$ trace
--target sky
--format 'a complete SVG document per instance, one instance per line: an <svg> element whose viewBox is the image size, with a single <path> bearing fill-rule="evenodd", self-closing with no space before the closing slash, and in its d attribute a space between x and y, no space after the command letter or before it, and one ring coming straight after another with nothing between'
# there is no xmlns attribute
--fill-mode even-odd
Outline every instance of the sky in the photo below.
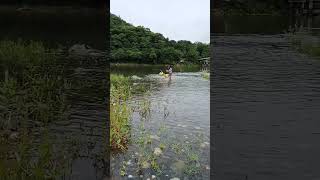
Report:
<svg viewBox="0 0 320 180"><path fill-rule="evenodd" d="M188 40L192 42L200 42L209 43L210 39L210 0L110 0L111 9L111 13L119 16L126 21L136 26L140 25L150 29L151 31L163 34L163 35L171 40Z"/></svg>

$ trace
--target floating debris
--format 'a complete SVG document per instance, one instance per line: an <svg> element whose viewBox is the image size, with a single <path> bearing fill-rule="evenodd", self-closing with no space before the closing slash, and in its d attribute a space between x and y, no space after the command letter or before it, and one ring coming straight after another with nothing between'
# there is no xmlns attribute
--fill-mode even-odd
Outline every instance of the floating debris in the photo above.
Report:
<svg viewBox="0 0 320 180"><path fill-rule="evenodd" d="M157 148L154 149L154 153L156 156L160 156L162 154L162 150L161 149L157 147Z"/></svg>
<svg viewBox="0 0 320 180"><path fill-rule="evenodd" d="M198 130L202 129L198 126L195 126L194 129Z"/></svg>
<svg viewBox="0 0 320 180"><path fill-rule="evenodd" d="M152 175L152 179L155 179L157 177L154 175Z"/></svg>
<svg viewBox="0 0 320 180"><path fill-rule="evenodd" d="M132 175L128 175L128 178L133 178L133 176Z"/></svg>

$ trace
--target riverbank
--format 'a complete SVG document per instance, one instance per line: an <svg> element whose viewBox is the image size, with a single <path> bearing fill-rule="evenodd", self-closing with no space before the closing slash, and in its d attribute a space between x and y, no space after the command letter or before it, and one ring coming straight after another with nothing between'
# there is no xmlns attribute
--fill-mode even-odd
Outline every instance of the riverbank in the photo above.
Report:
<svg viewBox="0 0 320 180"><path fill-rule="evenodd" d="M311 35L312 34L300 32L302 33L292 33L287 35L288 42L289 42L292 48L299 52L310 55L314 57L320 58L320 41L319 37Z"/></svg>
<svg viewBox="0 0 320 180"><path fill-rule="evenodd" d="M12 6L6 5L2 5L1 7L0 5L0 10L1 12L14 13L32 13L51 14L61 14L59 13L66 14L86 13L93 14L98 14L105 13L105 9L101 8L102 7L97 8L81 6L66 6L68 5L60 6L54 6L34 5L28 5L30 6L24 5L25 6L17 5L10 5ZM101 9L100 11L98 10Z"/></svg>
<svg viewBox="0 0 320 180"><path fill-rule="evenodd" d="M0 176L6 179L24 179L27 177L36 179L49 178L55 178L64 174L68 173L72 152L68 155L64 154L66 149L61 147L61 153L53 154L54 148L47 132L49 123L58 122L67 118L67 113L66 96L65 91L68 87L68 83L62 77L64 73L63 66L59 58L55 56L55 50L46 48L42 43L38 42L8 41L0 41L0 64L1 68L0 83L0 112L1 116L0 127L1 131L0 138L1 149L0 153L1 157L0 164ZM35 161L31 161L32 157L37 153L40 157ZM34 138L34 132L42 134L41 138ZM66 156L62 160L60 156Z"/></svg>
<svg viewBox="0 0 320 180"><path fill-rule="evenodd" d="M199 71L194 73L188 72L175 72L173 85L170 85L170 81L165 81L156 73L150 74L138 65L131 65L146 74L138 76L119 72L115 74L111 70L111 99L110 103L111 125L111 132L110 143L113 148L112 152L111 167L112 176L116 178L163 178L167 179L188 177L190 179L196 179L208 177L210 168L207 161L209 152L208 133L206 116L206 112L210 108L203 103L208 102L209 91L208 81L203 79ZM169 94L179 99L175 100L172 96L171 102L162 98L169 98L167 94L160 97L153 97L158 94L158 90L163 89L164 92L171 89L171 86L173 91ZM193 108L193 105L201 106L195 114L190 110L186 114L185 109ZM188 91L196 89L200 95L196 96ZM181 84L181 88L174 90L176 82ZM190 124L200 121L202 124L194 126ZM148 69L152 69L152 65L146 65ZM180 129L177 135L175 131L176 128ZM169 123L174 119L176 123L173 124ZM191 98L197 98L196 102ZM182 129L188 129L187 133Z"/></svg>

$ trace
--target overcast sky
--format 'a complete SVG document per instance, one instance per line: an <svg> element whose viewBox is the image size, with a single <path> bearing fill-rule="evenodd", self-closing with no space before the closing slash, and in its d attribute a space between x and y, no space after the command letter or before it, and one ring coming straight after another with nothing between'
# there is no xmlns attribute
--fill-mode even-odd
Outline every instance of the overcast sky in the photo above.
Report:
<svg viewBox="0 0 320 180"><path fill-rule="evenodd" d="M209 43L210 39L210 0L111 0L111 13L119 16L126 21L136 26L141 25L150 29L151 31L160 33L169 38L175 40L188 40L194 42L196 41Z"/></svg>

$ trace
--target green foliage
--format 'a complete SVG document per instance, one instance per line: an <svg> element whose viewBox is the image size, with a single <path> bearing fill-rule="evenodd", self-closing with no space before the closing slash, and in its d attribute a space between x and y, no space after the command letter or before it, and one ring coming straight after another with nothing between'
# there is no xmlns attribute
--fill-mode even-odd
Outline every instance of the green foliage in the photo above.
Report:
<svg viewBox="0 0 320 180"><path fill-rule="evenodd" d="M124 151L127 147L129 141L130 131L130 124L131 110L126 101L130 98L131 94L131 86L129 78L122 75L111 74L110 78L111 82L110 95L110 143L112 150L117 150Z"/></svg>
<svg viewBox="0 0 320 180"><path fill-rule="evenodd" d="M111 14L110 26L111 38L111 62L129 62L134 63L157 64L161 64L165 63L170 64L175 64L179 62L183 59L190 63L197 63L197 58L208 57L209 55L209 44L205 44L200 42L192 43L189 41L178 41L170 40L159 33L155 33L150 31L150 29L140 26L136 27L126 22L119 17Z"/></svg>
<svg viewBox="0 0 320 180"><path fill-rule="evenodd" d="M288 2L287 0L271 0L267 1L263 0L232 0L228 1L224 1L221 3L217 3L216 7L214 8L223 9L225 13L226 14L230 15L235 14L241 14L239 15L246 14L272 14L287 13L289 7Z"/></svg>
<svg viewBox="0 0 320 180"><path fill-rule="evenodd" d="M30 121L34 123L47 123L54 120L61 119L66 108L65 104L64 81L61 77L63 73L63 66L59 63L54 51L46 48L40 42L31 42L27 43L20 40L18 41L0 41L0 66L1 68L0 75L4 75L0 82L0 129L17 129L24 123Z"/></svg>

